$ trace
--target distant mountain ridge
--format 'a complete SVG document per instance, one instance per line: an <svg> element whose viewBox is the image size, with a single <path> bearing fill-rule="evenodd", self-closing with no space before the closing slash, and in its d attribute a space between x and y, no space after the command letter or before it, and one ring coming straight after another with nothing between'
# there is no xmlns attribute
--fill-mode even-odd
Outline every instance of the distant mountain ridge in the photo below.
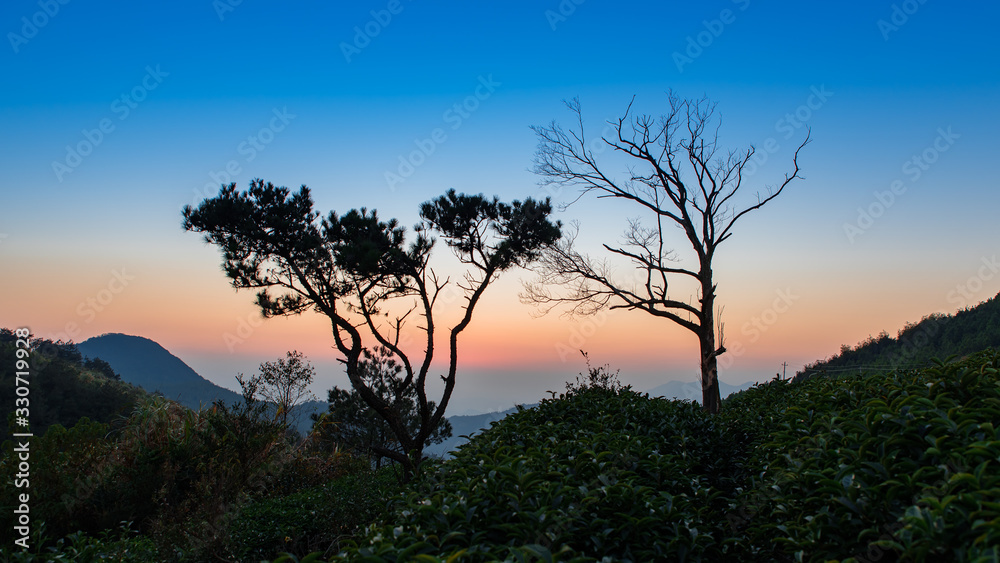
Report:
<svg viewBox="0 0 1000 563"><path fill-rule="evenodd" d="M77 349L86 357L98 357L108 362L121 376L122 380L139 386L150 392L160 392L167 398L174 400L189 408L196 409L210 406L216 400L221 400L228 404L242 402L243 398L240 394L215 384L202 377L180 359L152 340L142 337L116 333L110 333L91 338L77 345Z"/></svg>
<svg viewBox="0 0 1000 563"><path fill-rule="evenodd" d="M951 315L937 313L925 316L918 322L910 322L898 331L895 338L883 331L876 337L870 337L853 348L847 345L842 346L839 354L806 366L795 377L796 381L824 375L838 375L868 371L885 371L895 369L911 369L930 366L932 358L943 360L950 356L962 357L976 353L988 348L1000 348L1000 294L969 308L964 308Z"/></svg>
<svg viewBox="0 0 1000 563"><path fill-rule="evenodd" d="M80 353L91 358L98 357L109 363L121 376L121 380L138 386L149 392L159 392L165 397L176 401L182 405L191 409L208 408L218 399L228 405L243 402L241 394L213 383L202 377L189 366L153 340L144 337L115 333L108 333L87 340L76 345ZM327 407L326 401L309 401L298 406L295 410L298 431L303 435L307 434L311 427L310 413L324 411Z"/></svg>
<svg viewBox="0 0 1000 563"><path fill-rule="evenodd" d="M213 383L202 377L189 366L153 340L144 337L115 333L110 333L91 338L76 346L80 353L91 358L98 357L109 363L121 376L122 380L152 392L157 391L191 409L206 408L218 399L230 404L243 401L242 395ZM518 409L514 407L503 411L471 415L459 415L447 417L453 428L453 436L439 444L428 446L425 451L431 455L443 456L468 440L464 436L471 436L489 427L491 423L499 420ZM674 398L701 402L700 386L695 382L672 381L651 389L648 393L654 397ZM305 403L299 407L297 428L304 436L311 428L310 413L326 411L327 402L318 400ZM720 390L722 397L749 387L752 382L737 387L720 381ZM524 406L531 409L533 404Z"/></svg>
<svg viewBox="0 0 1000 563"><path fill-rule="evenodd" d="M700 404L702 399L702 392L701 385L699 381L692 380L687 382L675 381L671 381L650 389L647 393L652 397L661 397L669 399L690 400ZM747 389L754 385L755 382L748 382L738 385L732 385L719 380L720 397L724 399L733 393Z"/></svg>

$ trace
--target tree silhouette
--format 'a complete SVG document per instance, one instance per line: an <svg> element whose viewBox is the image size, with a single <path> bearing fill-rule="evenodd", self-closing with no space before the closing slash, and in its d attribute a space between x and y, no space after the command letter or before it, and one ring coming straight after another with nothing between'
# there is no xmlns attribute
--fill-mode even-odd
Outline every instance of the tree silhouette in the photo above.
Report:
<svg viewBox="0 0 1000 563"><path fill-rule="evenodd" d="M91 358L84 358L83 364L85 368L90 369L99 373L110 379L120 381L121 377L112 367L109 363L99 357Z"/></svg>
<svg viewBox="0 0 1000 563"><path fill-rule="evenodd" d="M275 407L275 419L286 431L289 426L289 419L294 408L306 400L315 397L307 390L315 375L315 369L299 351L288 351L285 358L280 358L274 362L264 362L260 364L258 374L251 376L251 381L255 382L255 388L261 399L273 403Z"/></svg>
<svg viewBox="0 0 1000 563"><path fill-rule="evenodd" d="M567 235L546 250L537 268L539 280L525 285L523 300L540 305L547 311L559 304L570 304L570 314L591 314L602 308L638 310L675 323L693 332L699 338L703 407L711 413L719 412L720 398L717 375L717 357L725 352L721 321L716 338L716 286L712 269L717 247L732 235L735 222L776 198L799 173L798 153L809 141L808 134L792 158L793 172L750 204L739 208L734 198L746 179L745 171L755 153L754 148L717 155L718 125L713 126L715 105L704 100L683 100L669 93L669 113L658 119L648 115L631 116L632 102L622 117L610 123L613 133L592 145L585 134L579 100L566 103L576 117L578 129L566 131L554 122L546 127L532 127L539 139L534 169L545 185L578 187L582 193L628 201L653 219L649 226L636 219L630 220L621 246L603 245L610 254L628 259L642 274L641 281L631 284L615 278L609 264L581 253L574 244L575 234ZM674 227L679 227L698 258L696 268L681 267L667 242ZM606 161L598 162L593 146L611 147L613 153L631 157L623 180L615 177ZM697 286L698 304L675 298L668 290L668 280L686 278Z"/></svg>
<svg viewBox="0 0 1000 563"><path fill-rule="evenodd" d="M383 457L375 449L399 449L399 444L385 420L364 402L357 390L333 387L328 394L328 411L324 413L314 413L311 417L314 422L314 431L321 439L370 458L378 468ZM365 349L359 364L362 378L368 386L400 413L411 433L418 432L420 423L416 391L413 385L404 390L400 389L403 382L403 366L397 362L391 350L379 345L374 352ZM441 419L440 423L428 438L427 444L438 444L452 435L452 428L447 419ZM428 406L431 411L435 407L431 401Z"/></svg>
<svg viewBox="0 0 1000 563"><path fill-rule="evenodd" d="M421 205L415 240L406 245L405 230L396 220L381 221L374 210L352 210L341 216L333 212L321 220L315 211L309 189L304 186L296 193L257 179L246 192L238 192L234 183L223 187L217 197L204 200L197 209L187 206L183 213L185 230L206 233L206 240L223 250L223 267L234 288L258 288L256 303L265 317L298 314L311 309L329 318L334 342L342 355L351 384L366 404L384 418L399 443L399 449L374 448L377 453L401 463L405 482L421 462L425 445L440 424L456 382L459 334L470 324L475 307L490 284L504 271L536 260L542 247L554 243L560 236L560 224L549 221L551 204L530 199L505 203L479 195L457 194L454 190ZM415 390L419 426L414 432L405 417L363 379L360 361L367 342L387 348L403 367L403 378L394 398L397 402L411 387ZM449 363L440 400L434 403L427 399L426 384L436 348L434 309L442 292L456 286L464 300L464 314L448 333ZM459 283L437 276L429 263L435 233L444 240L467 269ZM417 364L400 339L408 317L416 311L423 321L415 330L422 332L423 358Z"/></svg>

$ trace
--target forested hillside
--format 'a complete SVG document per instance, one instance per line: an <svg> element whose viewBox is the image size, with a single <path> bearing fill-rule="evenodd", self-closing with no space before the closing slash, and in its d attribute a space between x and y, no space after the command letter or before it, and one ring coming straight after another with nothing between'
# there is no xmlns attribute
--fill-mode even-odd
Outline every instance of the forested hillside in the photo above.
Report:
<svg viewBox="0 0 1000 563"><path fill-rule="evenodd" d="M97 422L110 422L119 415L128 416L140 397L147 395L142 389L120 381L120 376L102 359L84 357L74 345L32 338L27 371L30 429L37 437L53 424L71 427L83 416ZM15 406L17 361L16 348L17 338L12 330L4 328L0 330L0 403L11 408ZM9 435L8 418L3 418L4 434Z"/></svg>
<svg viewBox="0 0 1000 563"><path fill-rule="evenodd" d="M944 359L950 356L964 357L987 348L1000 348L1000 294L974 307L960 310L953 315L933 314L926 316L919 322L909 323L893 337L883 330L878 336L870 337L853 348L847 345L842 345L840 353L828 359L808 365L794 378L800 380L824 374L830 375L926 367L932 363L932 358Z"/></svg>

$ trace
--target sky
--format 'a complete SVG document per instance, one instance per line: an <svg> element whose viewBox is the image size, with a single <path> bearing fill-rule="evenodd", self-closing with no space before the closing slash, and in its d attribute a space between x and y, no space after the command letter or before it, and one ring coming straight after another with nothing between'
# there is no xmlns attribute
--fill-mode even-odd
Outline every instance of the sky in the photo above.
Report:
<svg viewBox="0 0 1000 563"><path fill-rule="evenodd" d="M873 336L935 312L951 313L999 293L1000 192L994 164L1000 118L1000 45L995 32L1000 6L992 2L896 0L823 3L738 1L613 3L599 0L443 2L405 0L341 3L302 1L279 6L238 0L150 3L10 0L0 5L0 61L4 85L0 90L0 327L28 326L37 336L77 341L117 331L152 338L215 383L236 389L235 377L296 349L318 366L315 395L348 384L325 319L313 314L262 321L248 292L235 292L221 270L219 250L181 228L181 208L217 194L221 184L259 178L294 189L307 184L321 213L367 207L412 227L420 204L451 189L515 199L551 197L556 204L575 201L579 193L541 187L531 165L538 141L530 126L575 124L563 101L579 97L588 131L597 135L634 100L633 111L658 116L667 108L667 92L717 103L722 149L757 148L757 159L741 192L745 204L781 180L809 129L812 141L800 154L801 177L766 207L744 218L716 256L715 269L728 353L721 358L720 379L731 384L771 379ZM694 334L639 312L611 311L588 318L568 318L557 311L544 316L517 296L533 273L515 269L491 286L462 339L452 414L487 411L538 400L587 369L579 349L641 391L671 380L696 382L698 348ZM564 223L579 222L581 248L599 257L602 243L617 243L637 208L586 196L555 215ZM442 272L460 274L443 244L433 256ZM634 272L619 264L623 280Z"/></svg>

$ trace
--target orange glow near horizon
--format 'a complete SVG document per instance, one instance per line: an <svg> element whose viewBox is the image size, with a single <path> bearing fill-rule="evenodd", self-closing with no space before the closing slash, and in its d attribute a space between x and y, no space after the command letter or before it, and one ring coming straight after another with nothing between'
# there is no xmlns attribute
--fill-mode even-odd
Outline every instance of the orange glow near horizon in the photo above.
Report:
<svg viewBox="0 0 1000 563"><path fill-rule="evenodd" d="M317 313L263 320L253 303L252 291L234 292L220 272L213 251L202 262L179 264L167 275L156 276L151 265L141 261L122 266L79 267L72 279L58 278L59 266L40 262L31 265L37 276L31 282L5 271L0 277L5 289L21 298L8 304L2 314L5 325L28 325L38 337L82 340L112 331L148 337L170 350L225 357L276 358L295 348L316 361L333 362L341 355L334 349L328 320ZM594 366L609 364L611 368L693 370L697 364L698 344L693 334L665 320L639 312L612 311L585 318L566 318L557 310L545 316L532 316L537 310L519 302L517 276L490 287L459 343L459 367L463 370L547 371L574 374L585 370L579 350L587 351ZM767 378L786 361L790 371L837 353L842 344L855 344L886 329L893 337L902 326L933 312L952 313L945 298L948 284L910 288L912 301L887 303L862 284L833 300L826 295L831 280L798 280L794 286L813 288L799 291L792 303L780 303L780 290L761 290L745 283L746 295L729 290L723 317L727 354L720 363L720 376ZM457 301L439 312L435 366L447 363L448 330L462 312ZM407 348L415 357L424 353L419 331L414 330ZM996 288L986 286L981 293L983 300Z"/></svg>

